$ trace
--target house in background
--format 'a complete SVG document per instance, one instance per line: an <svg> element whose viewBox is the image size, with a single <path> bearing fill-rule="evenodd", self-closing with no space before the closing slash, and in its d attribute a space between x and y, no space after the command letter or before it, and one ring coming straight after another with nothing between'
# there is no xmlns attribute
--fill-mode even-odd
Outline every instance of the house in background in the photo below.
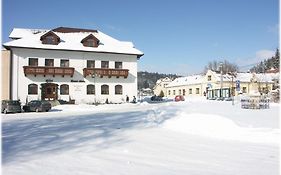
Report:
<svg viewBox="0 0 281 175"><path fill-rule="evenodd" d="M10 77L11 77L10 98L14 100L20 99L23 103L34 99L75 101L75 103L103 103L108 100L110 102L119 103L125 101L126 96L132 97L137 95L137 62L144 53L135 48L131 42L119 41L97 30L61 27L49 30L39 29L25 29L15 28L9 36L12 40L2 45L11 52L11 58L10 62L11 66Z"/></svg>
<svg viewBox="0 0 281 175"><path fill-rule="evenodd" d="M276 84L275 80L278 79L279 81L279 73L265 73L261 74L245 73L237 73L235 76L226 74L227 75L222 75L209 69L205 75L195 75L184 77L177 78L166 86L168 97L173 98L177 95L190 96L206 96L206 98L211 99L223 97L226 98L231 97L232 93L234 95L243 94L248 95L254 89L252 80L254 76L260 93L267 93L272 90L276 88Z"/></svg>
<svg viewBox="0 0 281 175"><path fill-rule="evenodd" d="M166 78L162 78L158 80L157 81L154 87L153 88L153 93L157 96L159 96L161 92L161 90L164 94L164 97L167 97L167 90L166 86L171 82L172 82L172 79L168 77L164 77Z"/></svg>

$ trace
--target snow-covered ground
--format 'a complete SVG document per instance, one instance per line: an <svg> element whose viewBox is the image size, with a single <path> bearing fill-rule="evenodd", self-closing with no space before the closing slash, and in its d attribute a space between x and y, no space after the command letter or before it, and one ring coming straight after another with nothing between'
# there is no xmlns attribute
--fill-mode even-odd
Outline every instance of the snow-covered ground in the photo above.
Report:
<svg viewBox="0 0 281 175"><path fill-rule="evenodd" d="M66 175L71 174L84 175L106 175L110 174L135 175L171 175L175 174L210 175L279 175L279 138L280 134L279 121L279 104L271 104L270 109L258 110L241 109L238 102L233 107L230 102L210 101L200 98L189 98L184 102L171 102L155 104L142 103L136 104L102 105L98 106L84 105L63 105L53 108L51 112L45 113L26 113L2 115L2 170L4 175L38 175Z"/></svg>

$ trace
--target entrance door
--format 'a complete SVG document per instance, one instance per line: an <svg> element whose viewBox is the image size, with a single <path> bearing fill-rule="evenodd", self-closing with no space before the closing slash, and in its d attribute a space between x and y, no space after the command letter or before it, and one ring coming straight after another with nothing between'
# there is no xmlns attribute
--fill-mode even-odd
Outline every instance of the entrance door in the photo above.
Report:
<svg viewBox="0 0 281 175"><path fill-rule="evenodd" d="M58 89L58 85L53 83L45 83L40 85L42 86L41 90L41 94L42 100L56 100L58 96L57 93Z"/></svg>

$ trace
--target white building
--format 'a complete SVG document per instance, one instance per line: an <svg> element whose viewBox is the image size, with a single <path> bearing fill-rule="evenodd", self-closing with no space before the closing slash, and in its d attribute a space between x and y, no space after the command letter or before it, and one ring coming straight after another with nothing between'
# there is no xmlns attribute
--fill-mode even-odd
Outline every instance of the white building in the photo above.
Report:
<svg viewBox="0 0 281 175"><path fill-rule="evenodd" d="M135 48L131 42L126 42L117 40L99 31L95 30L60 27L50 30L24 29L15 28L9 36L13 40L2 45L11 52L11 71L10 96L13 100L18 99L23 103L34 99L45 99L52 100L59 99L68 101L71 100L77 103L104 103L108 98L108 102L120 103L125 101L127 95L131 99L137 95L137 62L143 53Z"/></svg>
<svg viewBox="0 0 281 175"><path fill-rule="evenodd" d="M166 98L167 96L167 90L166 86L171 82L172 82L172 79L168 77L164 77L166 78L162 78L158 80L157 81L154 87L153 86L153 91L155 95L159 96L161 94L161 90Z"/></svg>

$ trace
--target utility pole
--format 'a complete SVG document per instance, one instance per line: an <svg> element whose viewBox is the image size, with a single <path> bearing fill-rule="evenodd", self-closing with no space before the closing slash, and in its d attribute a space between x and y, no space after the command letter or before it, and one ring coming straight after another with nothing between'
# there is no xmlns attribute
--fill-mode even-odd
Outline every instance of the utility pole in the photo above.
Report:
<svg viewBox="0 0 281 175"><path fill-rule="evenodd" d="M220 85L221 83L220 90L220 97L222 98L223 95L222 91L223 87L223 68L222 70L223 66L223 64L221 61L220 65L220 69L221 79Z"/></svg>

